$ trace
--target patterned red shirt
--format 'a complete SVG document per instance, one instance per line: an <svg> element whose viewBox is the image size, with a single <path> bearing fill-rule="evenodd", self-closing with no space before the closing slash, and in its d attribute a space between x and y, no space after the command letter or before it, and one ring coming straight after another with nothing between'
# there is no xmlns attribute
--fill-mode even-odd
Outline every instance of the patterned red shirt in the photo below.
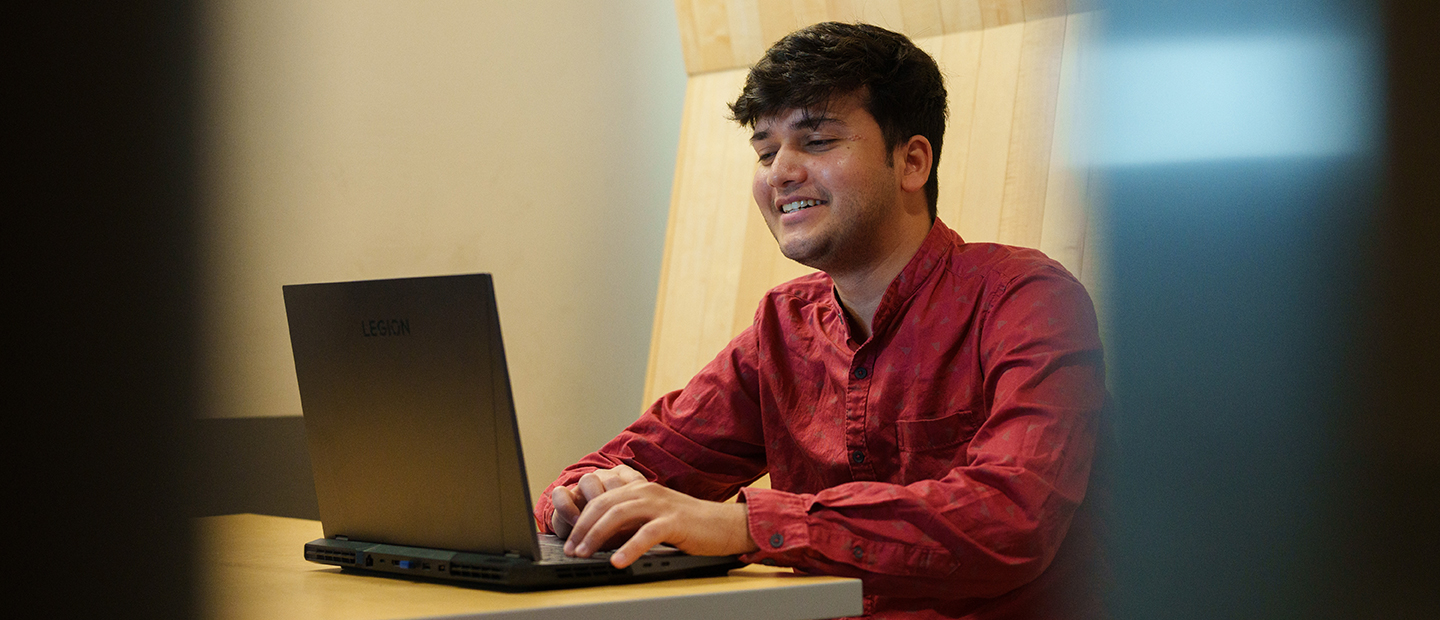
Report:
<svg viewBox="0 0 1440 620"><path fill-rule="evenodd" d="M552 486L573 484L586 472L625 463L654 481L700 498L722 500L769 471L772 489L743 489L751 535L761 550L742 559L864 580L866 614L929 617L1077 617L1094 612L1089 559L1098 547L1088 532L1077 532L1059 553L1087 488L1101 410L1106 400L1101 349L1093 305L1074 276L1038 251L993 244L966 244L938 219L917 253L887 289L877 310L870 339L857 343L827 275L813 273L770 290L749 326L684 388L662 397L621 435L565 471ZM535 509L542 528L550 528L548 489Z"/></svg>

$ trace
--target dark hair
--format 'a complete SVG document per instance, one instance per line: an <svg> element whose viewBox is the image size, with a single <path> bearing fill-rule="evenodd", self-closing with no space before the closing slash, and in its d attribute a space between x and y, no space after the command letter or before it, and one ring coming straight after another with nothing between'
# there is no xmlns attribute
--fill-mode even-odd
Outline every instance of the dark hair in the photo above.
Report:
<svg viewBox="0 0 1440 620"><path fill-rule="evenodd" d="M750 128L763 118L794 109L809 109L824 105L835 98L863 90L869 94L864 106L880 127L888 151L917 134L929 140L933 154L931 174L925 188L931 219L935 217L938 192L937 170L947 114L945 85L935 60L903 35L873 25L824 22L798 30L781 39L751 68L739 98L730 106L733 120Z"/></svg>

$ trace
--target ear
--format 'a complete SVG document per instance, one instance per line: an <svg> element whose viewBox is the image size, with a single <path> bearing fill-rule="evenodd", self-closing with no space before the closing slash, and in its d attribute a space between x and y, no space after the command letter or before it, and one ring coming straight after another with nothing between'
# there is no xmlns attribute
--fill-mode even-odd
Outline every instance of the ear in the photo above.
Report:
<svg viewBox="0 0 1440 620"><path fill-rule="evenodd" d="M929 140L919 134L909 138L907 142L899 146L896 153L897 163L896 168L900 175L900 185L903 190L909 192L922 191L933 172L933 154Z"/></svg>

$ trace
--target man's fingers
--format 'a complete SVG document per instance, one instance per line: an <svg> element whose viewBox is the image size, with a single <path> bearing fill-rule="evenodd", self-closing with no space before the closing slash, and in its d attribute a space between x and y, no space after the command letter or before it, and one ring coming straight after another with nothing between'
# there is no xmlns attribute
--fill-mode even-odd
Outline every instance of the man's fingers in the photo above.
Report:
<svg viewBox="0 0 1440 620"><path fill-rule="evenodd" d="M664 533L665 528L660 525L661 521L652 520L642 526L619 548L611 555L610 560L613 566L618 569L624 569L656 545L665 542L669 533Z"/></svg>
<svg viewBox="0 0 1440 620"><path fill-rule="evenodd" d="M580 493L579 504L583 509L584 505L598 497L606 491L606 486L599 471L588 473L582 476L575 487Z"/></svg>
<svg viewBox="0 0 1440 620"><path fill-rule="evenodd" d="M572 526L579 517L581 510L580 505L576 502L574 492L567 487L562 486L553 490L551 494L552 504L554 508L551 525L555 535L561 538L567 538L572 530Z"/></svg>
<svg viewBox="0 0 1440 620"><path fill-rule="evenodd" d="M590 500L582 509L579 516L573 523L573 528L565 546L565 553L587 557L592 553L601 549L604 544L620 532L612 514L618 507L636 497L642 486L636 485L632 487L621 488ZM601 521L610 518L599 532L592 531Z"/></svg>
<svg viewBox="0 0 1440 620"><path fill-rule="evenodd" d="M635 482L642 482L647 481L645 477L637 471L626 465L622 464L610 470L621 486Z"/></svg>
<svg viewBox="0 0 1440 620"><path fill-rule="evenodd" d="M635 493L626 491L611 493L594 501L583 511L566 545L566 551L585 558L605 548L607 544L618 538L626 537L654 516L644 512L645 504L637 499Z"/></svg>
<svg viewBox="0 0 1440 620"><path fill-rule="evenodd" d="M593 472L602 484L605 491L612 491L634 482L642 482L646 480L643 475L627 465L622 464L607 470L598 470Z"/></svg>
<svg viewBox="0 0 1440 620"><path fill-rule="evenodd" d="M583 508L583 503L594 499L605 492L612 491L632 483L646 481L643 475L629 466L622 464L610 469L593 471L582 476L576 485L582 497L580 504Z"/></svg>

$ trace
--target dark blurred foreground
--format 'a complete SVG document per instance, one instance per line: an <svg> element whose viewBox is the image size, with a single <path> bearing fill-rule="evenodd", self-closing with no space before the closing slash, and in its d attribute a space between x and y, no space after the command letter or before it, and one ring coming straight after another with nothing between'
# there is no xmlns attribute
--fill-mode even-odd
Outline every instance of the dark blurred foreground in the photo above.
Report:
<svg viewBox="0 0 1440 620"><path fill-rule="evenodd" d="M1440 382L1440 276L1436 264L1440 153L1436 3L1426 1L1161 3L1118 0L1107 4L1110 38L1247 34L1280 28L1327 28L1357 36L1376 50L1378 143L1331 156L1124 165L1105 170L1102 200L1112 252L1110 362L1119 405L1115 615L1126 618L1439 617L1440 423L1432 396ZM195 438L189 430L197 399L197 250L200 14L196 4L177 0L75 9L45 5L10 23L11 158L18 195L8 198L12 325L11 434L12 564L22 569L14 615L183 617L197 615L187 518L208 501L192 488Z"/></svg>

